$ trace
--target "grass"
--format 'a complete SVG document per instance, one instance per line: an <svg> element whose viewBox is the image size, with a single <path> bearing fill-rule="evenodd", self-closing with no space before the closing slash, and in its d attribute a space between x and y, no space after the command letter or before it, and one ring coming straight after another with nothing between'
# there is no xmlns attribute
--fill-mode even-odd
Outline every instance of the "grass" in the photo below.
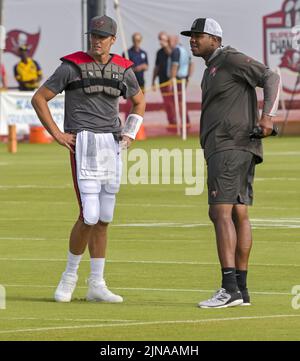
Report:
<svg viewBox="0 0 300 361"><path fill-rule="evenodd" d="M72 186L68 154L65 149L55 144L47 145L20 144L17 155L7 154L5 144L0 144L0 282L7 289L6 309L0 310L0 340L300 340L300 309L293 310L291 290L294 285L300 284L300 194L299 190L300 170L299 138L279 138L265 140L265 164L257 166L255 186L255 203L250 212L253 225L254 243L248 280L253 306L214 310L204 310L196 307L198 302L208 297L219 286L220 274L215 245L214 232L207 215L207 198L206 191L200 196L184 196L185 185L123 185L119 194L114 221L110 228L106 270L106 279L111 289L125 297L125 302L121 304L87 303L84 299L86 292L85 280L90 272L87 253L80 267L78 285L71 304L57 304L52 299L54 291L65 266L69 232L78 214L78 208ZM153 148L198 148L198 138L191 138L185 143L173 138L159 138L135 144L149 152Z"/></svg>

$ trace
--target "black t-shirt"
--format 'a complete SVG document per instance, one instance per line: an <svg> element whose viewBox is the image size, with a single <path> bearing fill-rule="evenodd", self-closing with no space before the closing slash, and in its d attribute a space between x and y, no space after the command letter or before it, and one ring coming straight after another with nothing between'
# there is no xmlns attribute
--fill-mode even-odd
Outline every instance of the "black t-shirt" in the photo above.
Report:
<svg viewBox="0 0 300 361"><path fill-rule="evenodd" d="M167 75L168 59L169 55L167 54L163 48L161 48L161 49L157 51L155 64L158 68L158 72L159 82L160 84L165 82L169 80L169 78Z"/></svg>

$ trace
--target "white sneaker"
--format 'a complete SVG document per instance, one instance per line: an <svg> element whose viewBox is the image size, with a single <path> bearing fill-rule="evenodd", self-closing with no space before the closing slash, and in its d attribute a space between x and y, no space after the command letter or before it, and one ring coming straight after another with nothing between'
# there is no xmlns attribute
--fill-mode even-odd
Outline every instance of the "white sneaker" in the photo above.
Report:
<svg viewBox="0 0 300 361"><path fill-rule="evenodd" d="M54 295L54 298L56 302L70 302L77 282L78 278L77 274L68 273L64 272L57 288Z"/></svg>
<svg viewBox="0 0 300 361"><path fill-rule="evenodd" d="M87 281L89 286L86 298L87 301L101 301L113 303L119 303L123 302L123 298L122 297L111 292L107 287L105 281L100 281L96 279L91 278Z"/></svg>
<svg viewBox="0 0 300 361"><path fill-rule="evenodd" d="M243 299L240 291L238 290L233 292L229 292L223 288L220 288L211 298L205 301L199 303L198 306L201 308L224 308L236 306L240 305L243 303Z"/></svg>

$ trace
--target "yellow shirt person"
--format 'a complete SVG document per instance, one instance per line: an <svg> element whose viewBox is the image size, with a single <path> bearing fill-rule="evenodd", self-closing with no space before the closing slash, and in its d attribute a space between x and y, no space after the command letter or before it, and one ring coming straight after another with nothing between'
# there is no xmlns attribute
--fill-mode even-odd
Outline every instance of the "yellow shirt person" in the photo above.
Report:
<svg viewBox="0 0 300 361"><path fill-rule="evenodd" d="M15 79L16 79L19 85L19 90L24 91L32 91L38 88L40 84L40 80L42 79L42 71L40 65L36 61L31 58L27 56L28 47L25 45L19 47L19 53L21 60L15 65L14 70Z"/></svg>

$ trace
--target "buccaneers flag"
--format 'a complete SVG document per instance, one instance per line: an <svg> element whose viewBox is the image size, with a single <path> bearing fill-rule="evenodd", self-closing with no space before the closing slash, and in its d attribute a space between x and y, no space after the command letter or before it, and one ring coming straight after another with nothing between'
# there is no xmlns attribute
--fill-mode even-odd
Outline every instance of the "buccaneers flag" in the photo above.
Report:
<svg viewBox="0 0 300 361"><path fill-rule="evenodd" d="M21 30L15 29L16 30L12 30L7 33L6 42L5 52L9 52L14 54L18 57L18 50L21 45L27 45L28 49L28 56L31 57L33 56L37 47L39 41L40 35L40 29L38 33L32 34L26 32Z"/></svg>

